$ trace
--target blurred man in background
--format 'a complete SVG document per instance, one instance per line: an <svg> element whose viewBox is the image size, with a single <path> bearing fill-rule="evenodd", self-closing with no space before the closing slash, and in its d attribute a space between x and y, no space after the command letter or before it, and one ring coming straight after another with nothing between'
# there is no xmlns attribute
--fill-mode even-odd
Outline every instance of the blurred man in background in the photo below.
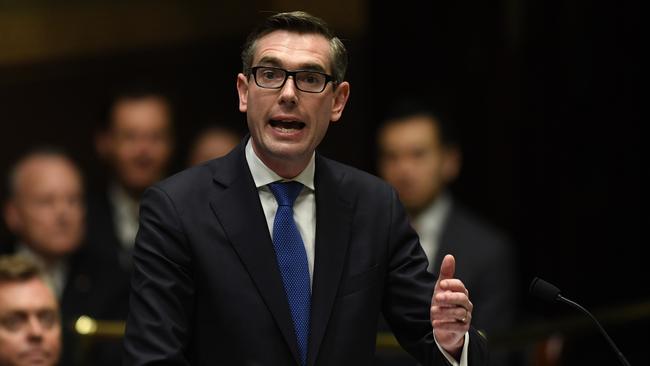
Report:
<svg viewBox="0 0 650 366"><path fill-rule="evenodd" d="M236 131L220 126L213 126L202 129L195 137L191 145L187 165L193 166L212 159L224 156L234 148L240 141L242 137Z"/></svg>
<svg viewBox="0 0 650 366"><path fill-rule="evenodd" d="M61 327L58 304L53 291L46 283L45 278L37 265L21 256L0 256L0 366L30 366L34 365L51 366L58 364L61 347Z"/></svg>
<svg viewBox="0 0 650 366"><path fill-rule="evenodd" d="M172 109L168 98L155 86L145 83L135 83L118 90L111 98L95 141L96 149L100 158L109 167L107 181L101 183L89 197L88 204L88 240L100 252L118 253L122 272L130 273L131 253L138 227L138 215L140 198L145 189L165 176L173 152Z"/></svg>
<svg viewBox="0 0 650 366"><path fill-rule="evenodd" d="M474 305L474 325L488 336L509 328L513 322L516 308L514 256L507 240L504 236L454 200L447 187L458 177L461 166L461 153L449 120L440 118L422 102L412 99L395 102L386 115L378 133L379 160L378 165L380 175L395 187L410 216L412 224L418 233L420 241L429 261L428 270L436 275L445 254L453 254L457 259L456 274L466 284ZM493 364L503 365L506 360L498 352L493 352Z"/></svg>
<svg viewBox="0 0 650 366"><path fill-rule="evenodd" d="M84 235L84 220L85 210L83 198L83 186L80 173L74 163L61 152L53 149L42 149L28 153L16 163L9 175L9 196L5 206L4 215L7 226L17 239L13 247L6 247L4 252L14 252L29 257L43 269L59 299L63 295L68 269L68 257L81 246Z"/></svg>

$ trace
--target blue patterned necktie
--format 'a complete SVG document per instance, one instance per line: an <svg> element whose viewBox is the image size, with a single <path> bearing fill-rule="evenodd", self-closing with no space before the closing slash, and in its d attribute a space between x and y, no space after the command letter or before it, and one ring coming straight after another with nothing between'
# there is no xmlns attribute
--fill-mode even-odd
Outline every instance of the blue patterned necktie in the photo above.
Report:
<svg viewBox="0 0 650 366"><path fill-rule="evenodd" d="M310 280L307 257L305 247L296 224L293 218L293 205L303 186L300 182L277 182L268 184L278 203L278 208L275 216L273 228L273 243L293 321L295 332L297 339L302 365L306 365L309 332L311 297Z"/></svg>

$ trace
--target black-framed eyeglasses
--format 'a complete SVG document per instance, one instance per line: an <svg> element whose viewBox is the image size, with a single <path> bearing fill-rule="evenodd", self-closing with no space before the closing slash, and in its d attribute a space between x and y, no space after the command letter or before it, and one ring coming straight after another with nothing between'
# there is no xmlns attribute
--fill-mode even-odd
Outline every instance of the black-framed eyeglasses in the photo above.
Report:
<svg viewBox="0 0 650 366"><path fill-rule="evenodd" d="M328 82L334 82L334 78L330 75L321 72L306 70L289 71L281 68L262 66L257 66L250 69L256 84L261 88L274 89L281 89L284 85L289 76L293 76L294 86L301 91L311 93L321 93L325 88Z"/></svg>

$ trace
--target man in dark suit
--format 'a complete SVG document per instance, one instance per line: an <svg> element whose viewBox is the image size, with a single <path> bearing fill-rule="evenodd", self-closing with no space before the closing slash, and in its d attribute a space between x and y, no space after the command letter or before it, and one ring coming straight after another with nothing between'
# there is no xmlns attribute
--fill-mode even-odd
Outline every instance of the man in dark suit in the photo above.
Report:
<svg viewBox="0 0 650 366"><path fill-rule="evenodd" d="M126 321L129 299L132 251L138 226L139 201L145 189L165 176L173 149L173 127L171 103L160 87L148 81L136 80L116 87L107 101L95 140L95 145L98 155L106 166L106 175L93 184L87 195L86 244L83 251L84 256L92 258L84 260L86 271L109 277L110 281L104 293L94 297L98 301L104 301L103 307L112 310L100 316L100 320ZM93 365L98 366L101 359L102 364L113 365L121 363L121 348L113 349L102 347L90 357ZM121 340L111 341L121 346Z"/></svg>
<svg viewBox="0 0 650 366"><path fill-rule="evenodd" d="M142 201L139 232L136 240L130 310L125 337L125 365L363 365L372 362L378 314L382 310L404 347L425 365L484 365L487 352L481 336L470 327L472 306L463 283L454 277L454 257L445 258L438 281L426 271L427 261L398 198L390 186L377 178L314 153L331 122L339 121L351 90L344 78L347 60L345 48L323 21L303 12L273 14L249 36L242 55L243 71L237 78L240 110L246 113L250 136L225 157L188 169L148 189Z"/></svg>
<svg viewBox="0 0 650 366"><path fill-rule="evenodd" d="M473 325L488 336L508 329L513 323L516 308L514 254L506 237L496 229L479 218L453 199L447 188L459 174L461 163L460 151L453 127L448 118L442 118L417 97L397 101L389 108L378 134L379 170L382 177L395 187L420 238L421 244L429 260L428 270L437 275L444 255L448 253L453 254L459 262L455 273L467 287L474 303ZM504 365L506 355L493 353L491 358L494 365Z"/></svg>
<svg viewBox="0 0 650 366"><path fill-rule="evenodd" d="M87 200L88 206L87 223L88 241L93 250L103 255L119 256L119 267L113 270L130 274L131 266L131 254L138 226L139 201L145 189L161 179L166 175L173 150L173 120L170 100L159 86L148 81L136 80L116 87L107 102L95 137L95 146L99 157L106 166L107 175L91 187Z"/></svg>

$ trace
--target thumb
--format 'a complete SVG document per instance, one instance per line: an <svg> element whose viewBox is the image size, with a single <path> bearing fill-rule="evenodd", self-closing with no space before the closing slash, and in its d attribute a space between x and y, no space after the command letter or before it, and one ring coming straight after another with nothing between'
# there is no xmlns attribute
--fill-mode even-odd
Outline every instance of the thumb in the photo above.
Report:
<svg viewBox="0 0 650 366"><path fill-rule="evenodd" d="M438 281L454 278L455 268L455 259L453 255L447 254L444 258L441 265Z"/></svg>

